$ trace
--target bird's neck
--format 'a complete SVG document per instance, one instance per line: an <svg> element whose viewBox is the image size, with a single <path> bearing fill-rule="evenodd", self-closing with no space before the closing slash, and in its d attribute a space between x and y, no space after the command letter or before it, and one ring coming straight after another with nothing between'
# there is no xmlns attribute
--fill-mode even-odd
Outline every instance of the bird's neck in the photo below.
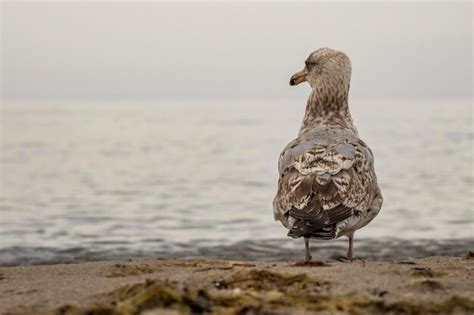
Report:
<svg viewBox="0 0 474 315"><path fill-rule="evenodd" d="M318 129L331 127L347 129L358 135L358 132L353 123L348 106L348 92L338 93L335 91L326 91L318 89L312 91L308 99L305 113L299 133L300 135L309 131L313 131Z"/></svg>

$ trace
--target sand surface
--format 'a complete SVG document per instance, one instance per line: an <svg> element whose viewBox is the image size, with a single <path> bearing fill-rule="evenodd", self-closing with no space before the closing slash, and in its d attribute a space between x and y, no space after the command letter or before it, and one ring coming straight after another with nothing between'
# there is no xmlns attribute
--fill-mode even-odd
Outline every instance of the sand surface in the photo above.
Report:
<svg viewBox="0 0 474 315"><path fill-rule="evenodd" d="M474 314L474 259L469 254L465 257L433 257L422 259L385 262L377 261L356 261L350 262L328 261L310 266L299 266L291 262L246 262L215 260L147 259L142 260L97 262L41 266L13 267L0 267L0 314L179 314L209 312L219 314L263 314L272 312L279 314L311 313L326 314L368 314L391 313L426 314L434 313Z"/></svg>

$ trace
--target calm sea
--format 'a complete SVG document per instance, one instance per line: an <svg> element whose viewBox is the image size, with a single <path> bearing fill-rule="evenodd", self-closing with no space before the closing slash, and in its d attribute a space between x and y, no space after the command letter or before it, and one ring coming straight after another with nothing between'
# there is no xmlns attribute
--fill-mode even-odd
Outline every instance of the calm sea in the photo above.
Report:
<svg viewBox="0 0 474 315"><path fill-rule="evenodd" d="M130 102L104 103L35 103L3 102L1 114L1 164L0 265L32 264L149 256L210 257L238 259L295 259L303 255L303 241L288 239L284 228L272 218L272 200L276 189L278 153L296 135L304 112L304 101L275 101ZM352 101L351 110L361 136L371 147L375 155L378 177L385 199L381 213L372 223L356 234L355 255L372 259L415 257L440 254L459 255L473 247L474 222L472 101L421 101L400 100L396 101ZM324 259L345 254L346 240L312 241L313 257Z"/></svg>

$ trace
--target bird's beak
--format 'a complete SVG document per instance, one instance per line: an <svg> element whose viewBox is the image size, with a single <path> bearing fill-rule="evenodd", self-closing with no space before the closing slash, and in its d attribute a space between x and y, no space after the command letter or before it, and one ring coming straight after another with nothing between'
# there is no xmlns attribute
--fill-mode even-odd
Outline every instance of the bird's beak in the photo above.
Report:
<svg viewBox="0 0 474 315"><path fill-rule="evenodd" d="M306 68L296 73L291 77L289 85L291 86L297 85L307 80L307 77L308 73Z"/></svg>

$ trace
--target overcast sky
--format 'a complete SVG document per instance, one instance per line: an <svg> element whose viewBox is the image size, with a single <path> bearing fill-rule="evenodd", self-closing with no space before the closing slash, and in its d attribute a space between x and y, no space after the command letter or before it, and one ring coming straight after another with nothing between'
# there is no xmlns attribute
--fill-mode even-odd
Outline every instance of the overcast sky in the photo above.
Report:
<svg viewBox="0 0 474 315"><path fill-rule="evenodd" d="M353 61L351 96L363 98L471 98L472 80L472 7L471 3L280 3L240 3L115 3L65 3L55 2L22 3L1 1L1 83L3 99L25 98L30 99L140 99L224 98L281 98L294 97L295 93L307 94L309 86L289 88L288 82L291 75L302 68L304 60L310 52L320 47L332 47L346 52Z"/></svg>

